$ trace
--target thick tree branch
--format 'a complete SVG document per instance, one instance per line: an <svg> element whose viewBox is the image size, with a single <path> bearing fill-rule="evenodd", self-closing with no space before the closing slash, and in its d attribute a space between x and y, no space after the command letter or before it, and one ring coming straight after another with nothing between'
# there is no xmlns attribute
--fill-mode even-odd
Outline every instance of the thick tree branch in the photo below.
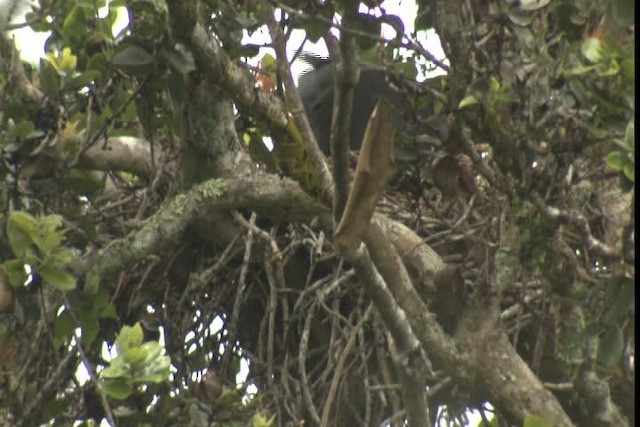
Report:
<svg viewBox="0 0 640 427"><path fill-rule="evenodd" d="M15 46L14 42L10 39L5 31L0 31L0 65L3 61L9 72L9 87L13 86L20 95L29 102L39 104L44 100L45 96L39 88L32 84L26 76L21 60L20 55Z"/></svg>
<svg viewBox="0 0 640 427"><path fill-rule="evenodd" d="M148 220L142 228L131 233L123 239L115 240L100 250L86 257L81 264L77 266L79 272L86 272L90 270L99 277L107 277L129 267L153 254L160 253L175 245L189 226L210 216L213 211L246 208L269 211L274 217L299 218L307 218L327 211L309 196L300 191L296 183L287 179L282 179L272 175L257 174L253 179L210 180L194 187L186 193L178 196Z"/></svg>

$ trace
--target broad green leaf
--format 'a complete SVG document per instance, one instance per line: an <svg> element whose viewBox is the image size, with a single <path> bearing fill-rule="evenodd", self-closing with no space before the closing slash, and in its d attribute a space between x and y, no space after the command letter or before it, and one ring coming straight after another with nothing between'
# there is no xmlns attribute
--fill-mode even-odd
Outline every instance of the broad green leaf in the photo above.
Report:
<svg viewBox="0 0 640 427"><path fill-rule="evenodd" d="M32 246L33 242L31 238L26 234L17 228L7 226L7 238L12 251L15 256L21 258L25 257L28 249Z"/></svg>
<svg viewBox="0 0 640 427"><path fill-rule="evenodd" d="M84 13L81 7L75 6L71 10L66 16L62 24L62 31L66 37L76 39L84 34L88 31L88 28L84 14Z"/></svg>
<svg viewBox="0 0 640 427"><path fill-rule="evenodd" d="M604 331L603 335L599 338L598 345L597 359L600 364L605 367L612 367L619 361L622 356L624 349L624 337L621 328L616 324L612 324Z"/></svg>
<svg viewBox="0 0 640 427"><path fill-rule="evenodd" d="M606 158L606 162L609 167L617 171L623 170L625 164L628 160L625 154L617 150L614 150L609 153Z"/></svg>
<svg viewBox="0 0 640 427"><path fill-rule="evenodd" d="M116 345L118 350L118 354L121 355L128 349L140 346L143 341L143 330L139 322L132 326L124 326L121 330L116 339Z"/></svg>
<svg viewBox="0 0 640 427"><path fill-rule="evenodd" d="M37 219L38 224L40 228L48 232L52 232L60 228L63 224L63 216L55 214L51 214Z"/></svg>
<svg viewBox="0 0 640 427"><path fill-rule="evenodd" d="M100 385L103 391L112 398L121 400L125 399L131 395L133 391L133 386L127 382L122 380L107 380L101 382Z"/></svg>
<svg viewBox="0 0 640 427"><path fill-rule="evenodd" d="M583 124L584 127L594 138L599 139L603 139L607 137L608 135L608 131L604 129L591 125L587 124Z"/></svg>
<svg viewBox="0 0 640 427"><path fill-rule="evenodd" d="M15 211L10 214L8 221L7 228L14 227L26 234L35 234L37 227L37 220L33 216L26 212L22 211Z"/></svg>
<svg viewBox="0 0 640 427"><path fill-rule="evenodd" d="M230 389L224 391L220 397L216 400L215 405L218 408L223 409L227 408L229 409L242 404L242 400L241 397L236 390Z"/></svg>
<svg viewBox="0 0 640 427"><path fill-rule="evenodd" d="M54 327L54 338L57 342L56 349L66 341L66 339L71 337L76 327L76 323L71 314L67 309L65 309L56 317Z"/></svg>
<svg viewBox="0 0 640 427"><path fill-rule="evenodd" d="M70 79L63 84L63 89L68 90L76 90L88 86L95 80L102 75L101 71L90 69Z"/></svg>
<svg viewBox="0 0 640 427"><path fill-rule="evenodd" d="M158 358L162 354L163 348L158 341L147 341L141 345L141 348L145 350L147 354L147 360L152 360Z"/></svg>
<svg viewBox="0 0 640 427"><path fill-rule="evenodd" d="M118 318L117 313L113 304L109 303L102 312L100 317L112 319L116 319Z"/></svg>
<svg viewBox="0 0 640 427"><path fill-rule="evenodd" d="M43 253L48 254L53 250L60 247L64 237L63 233L53 232L48 232L43 238L38 240L39 245L38 247Z"/></svg>
<svg viewBox="0 0 640 427"><path fill-rule="evenodd" d="M164 382L168 377L169 372L166 373L154 372L152 373L144 374L136 377L132 380L136 383L146 383L144 384L152 383L156 384Z"/></svg>
<svg viewBox="0 0 640 427"><path fill-rule="evenodd" d="M143 48L136 45L128 44L116 52L111 59L111 64L118 66L144 66L153 63L155 59L153 55Z"/></svg>
<svg viewBox="0 0 640 427"><path fill-rule="evenodd" d="M49 96L53 96L57 95L60 88L60 75L51 62L45 59L40 59L40 86L43 92Z"/></svg>
<svg viewBox="0 0 640 427"><path fill-rule="evenodd" d="M124 349L121 355L128 364L133 365L138 365L144 362L147 359L148 351L141 347L132 347Z"/></svg>
<svg viewBox="0 0 640 427"><path fill-rule="evenodd" d="M110 365L100 372L100 377L103 378L108 379L123 378L128 376L130 372L130 368L119 356L111 361Z"/></svg>
<svg viewBox="0 0 640 427"><path fill-rule="evenodd" d="M90 345L94 342L97 337L100 330L100 326L97 318L91 317L84 317L81 321L82 340L85 345Z"/></svg>
<svg viewBox="0 0 640 427"><path fill-rule="evenodd" d="M5 261L2 265L10 284L15 287L22 287L27 281L29 277L25 270L25 265L23 261L19 259L14 259Z"/></svg>
<svg viewBox="0 0 640 427"><path fill-rule="evenodd" d="M47 283L51 285L55 288L60 291L69 291L75 289L76 285L76 281L74 277L70 274L55 268L46 266L39 269L38 272Z"/></svg>
<svg viewBox="0 0 640 427"><path fill-rule="evenodd" d="M75 256L72 250L68 248L64 247L56 247L58 248L53 248L48 257L48 260L55 264L61 265L65 265L69 263L73 260Z"/></svg>
<svg viewBox="0 0 640 427"><path fill-rule="evenodd" d="M36 252L32 246L31 246L27 248L26 249L23 256L21 260L23 264L27 264L27 265L40 267L42 263L40 257Z"/></svg>
<svg viewBox="0 0 640 427"><path fill-rule="evenodd" d="M35 129L35 124L31 121L26 120L18 123L11 129L11 133L13 137L17 140L22 140L29 136Z"/></svg>
<svg viewBox="0 0 640 427"><path fill-rule="evenodd" d="M141 373L136 373L134 380L141 383L159 383L165 381L168 377L170 373L170 366L171 362L169 357L165 355L165 356L156 357L155 359L147 362L147 364Z"/></svg>

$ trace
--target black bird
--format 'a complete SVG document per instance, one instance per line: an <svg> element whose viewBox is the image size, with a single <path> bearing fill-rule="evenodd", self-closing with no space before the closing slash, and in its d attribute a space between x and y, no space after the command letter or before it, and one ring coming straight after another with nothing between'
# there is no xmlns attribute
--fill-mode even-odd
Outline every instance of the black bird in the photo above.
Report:
<svg viewBox="0 0 640 427"><path fill-rule="evenodd" d="M328 59L305 54L302 59L313 66L312 70L302 74L298 82L298 90L313 131L320 148L326 155L330 155L330 138L335 81L334 76L334 68ZM361 147L363 138L369 119L378 100L382 98L390 102L408 118L411 111L410 105L402 93L393 87L386 79L383 69L374 65L362 62L360 66L360 77L354 92L354 97L350 138L350 146L353 151Z"/></svg>

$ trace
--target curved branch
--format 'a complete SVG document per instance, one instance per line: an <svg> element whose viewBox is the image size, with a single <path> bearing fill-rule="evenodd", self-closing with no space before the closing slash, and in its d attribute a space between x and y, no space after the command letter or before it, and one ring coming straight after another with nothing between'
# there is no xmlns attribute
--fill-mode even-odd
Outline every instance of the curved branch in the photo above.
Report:
<svg viewBox="0 0 640 427"><path fill-rule="evenodd" d="M39 104L45 99L45 95L27 78L18 52L13 41L7 35L6 31L0 31L0 61L8 63L9 79L9 87L13 86L20 95L29 102Z"/></svg>

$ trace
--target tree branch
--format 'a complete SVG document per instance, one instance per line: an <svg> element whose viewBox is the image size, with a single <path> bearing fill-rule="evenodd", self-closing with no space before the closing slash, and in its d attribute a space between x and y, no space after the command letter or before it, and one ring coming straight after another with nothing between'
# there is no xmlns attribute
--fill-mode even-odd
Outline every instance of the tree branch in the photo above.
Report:
<svg viewBox="0 0 640 427"><path fill-rule="evenodd" d="M45 99L45 95L41 92L39 88L32 84L26 76L21 60L20 55L15 46L14 42L10 39L5 31L0 31L0 59L8 64L9 83L9 87L13 86L20 95L29 102L39 104Z"/></svg>

